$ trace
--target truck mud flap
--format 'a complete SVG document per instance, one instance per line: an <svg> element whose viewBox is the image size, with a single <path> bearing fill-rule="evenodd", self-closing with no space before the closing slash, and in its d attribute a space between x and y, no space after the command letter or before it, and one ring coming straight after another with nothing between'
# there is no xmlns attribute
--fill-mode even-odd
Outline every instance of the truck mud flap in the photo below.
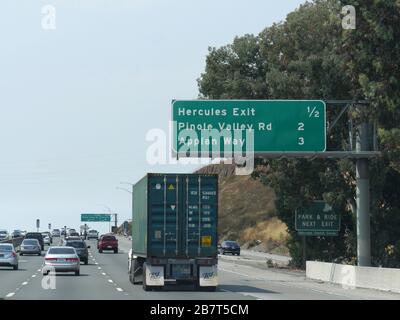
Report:
<svg viewBox="0 0 400 320"><path fill-rule="evenodd" d="M199 269L199 286L202 287L216 287L218 284L218 277L217 266L200 266Z"/></svg>
<svg viewBox="0 0 400 320"><path fill-rule="evenodd" d="M147 278L145 280L146 286L153 286L160 287L164 286L164 267L162 266L157 266L149 265L145 262L143 269L144 271L145 269L145 275L143 275Z"/></svg>

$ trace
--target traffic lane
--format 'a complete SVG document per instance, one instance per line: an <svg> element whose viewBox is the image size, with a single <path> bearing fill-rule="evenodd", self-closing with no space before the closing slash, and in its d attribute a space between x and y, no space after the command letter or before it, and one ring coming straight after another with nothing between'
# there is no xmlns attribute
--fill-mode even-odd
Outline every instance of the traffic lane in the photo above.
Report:
<svg viewBox="0 0 400 320"><path fill-rule="evenodd" d="M259 273L253 271L253 267L243 265L239 265L220 260L218 269L221 285L218 287L222 290L236 293L262 300L347 300L349 297L333 294L312 288L307 288L300 285L300 279L292 279L284 275L274 274L265 275L261 269Z"/></svg>
<svg viewBox="0 0 400 320"><path fill-rule="evenodd" d="M245 279L247 279L246 283L253 283L254 286L281 293L280 299L318 300L319 299L329 300L333 299L348 300L400 300L400 294L375 290L350 287L327 283L306 278L304 272L302 273L285 270L267 269L257 266L240 264L225 260L219 260L219 269L224 270L224 274L236 274L240 275ZM254 295L259 298L263 298L263 294L259 295L256 291ZM230 287L226 289L232 290Z"/></svg>
<svg viewBox="0 0 400 320"><path fill-rule="evenodd" d="M13 270L12 268L4 267L0 267L0 298L8 298L14 296L22 288L27 285L35 278L38 271L41 267L43 263L44 258L44 254L42 251L42 256L33 255L29 255L19 256L19 270Z"/></svg>
<svg viewBox="0 0 400 320"><path fill-rule="evenodd" d="M80 276L75 276L74 273L58 273L54 275L43 276L40 270L29 284L20 289L17 293L8 299L29 300L33 299L42 300L119 300L124 299L123 294L118 290L114 283L110 282L101 272L96 264L92 263L85 265L81 262Z"/></svg>
<svg viewBox="0 0 400 320"><path fill-rule="evenodd" d="M145 300L254 300L256 298L229 291L217 289L217 292L207 292L191 290L180 290L179 288L171 286L166 291L153 291L147 292L142 289L142 285L134 285L129 281L128 268L128 253L129 251L126 245L120 245L120 253L114 254L111 250L110 252L104 251L101 254L97 251L95 246L91 246L91 259L92 263L98 263L98 267L101 268L103 275L112 280L118 288L122 289L125 297L136 300L144 299Z"/></svg>

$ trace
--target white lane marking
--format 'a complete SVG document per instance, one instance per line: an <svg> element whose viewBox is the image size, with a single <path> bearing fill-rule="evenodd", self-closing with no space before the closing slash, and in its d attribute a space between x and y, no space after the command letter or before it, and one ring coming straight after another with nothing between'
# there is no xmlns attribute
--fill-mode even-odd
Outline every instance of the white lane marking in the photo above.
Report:
<svg viewBox="0 0 400 320"><path fill-rule="evenodd" d="M247 274L236 272L234 271L221 268L219 268L217 269L223 271L228 272L242 276L254 278L257 278L252 276L251 276Z"/></svg>
<svg viewBox="0 0 400 320"><path fill-rule="evenodd" d="M23 282L22 285L24 286L28 284L28 282Z"/></svg>
<svg viewBox="0 0 400 320"><path fill-rule="evenodd" d="M6 295L6 298L9 298L15 295L15 293L10 293Z"/></svg>
<svg viewBox="0 0 400 320"><path fill-rule="evenodd" d="M108 281L109 283L113 283L113 280L109 279Z"/></svg>
<svg viewBox="0 0 400 320"><path fill-rule="evenodd" d="M32 275L32 278L35 278L36 276L37 275Z"/></svg>
<svg viewBox="0 0 400 320"><path fill-rule="evenodd" d="M96 265L98 265L97 261L95 264Z"/></svg>
<svg viewBox="0 0 400 320"><path fill-rule="evenodd" d="M341 293L335 293L327 291L310 288L305 286L297 285L290 283L279 282L279 285L287 287L292 287L303 290L307 290L322 294L332 295L341 297L345 297L349 299L353 298L349 296ZM249 275L221 268L217 268L219 270L231 273L261 281L268 281L268 279L263 278ZM243 292L239 292L227 291L230 292L244 294ZM256 295L251 295L251 292L250 294L251 296L256 297Z"/></svg>
<svg viewBox="0 0 400 320"><path fill-rule="evenodd" d="M102 275L106 276L106 273L103 272Z"/></svg>
<svg viewBox="0 0 400 320"><path fill-rule="evenodd" d="M101 270L103 268L99 267L98 266L98 270Z"/></svg>
<svg viewBox="0 0 400 320"><path fill-rule="evenodd" d="M120 288L116 288L117 291L122 292L123 292L123 289Z"/></svg>
<svg viewBox="0 0 400 320"><path fill-rule="evenodd" d="M36 270L39 272L42 270L40 269Z"/></svg>

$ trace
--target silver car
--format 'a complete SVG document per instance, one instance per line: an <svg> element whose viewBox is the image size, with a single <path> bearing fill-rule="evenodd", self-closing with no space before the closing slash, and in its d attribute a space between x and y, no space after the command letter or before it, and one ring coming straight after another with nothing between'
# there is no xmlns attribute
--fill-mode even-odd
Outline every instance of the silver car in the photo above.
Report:
<svg viewBox="0 0 400 320"><path fill-rule="evenodd" d="M18 255L15 250L13 245L11 244L0 244L0 266L6 266L11 267L15 270L18 270Z"/></svg>
<svg viewBox="0 0 400 320"><path fill-rule="evenodd" d="M88 241L90 239L94 239L98 240L98 232L95 230L89 230L88 234L87 232L87 237Z"/></svg>
<svg viewBox="0 0 400 320"><path fill-rule="evenodd" d="M36 254L39 256L41 256L41 246L38 240L36 239L24 239L20 247L20 254L21 256L25 254Z"/></svg>
<svg viewBox="0 0 400 320"><path fill-rule="evenodd" d="M7 230L0 230L0 241L10 240L9 239L9 235Z"/></svg>
<svg viewBox="0 0 400 320"><path fill-rule="evenodd" d="M73 247L63 246L53 247L49 248L46 254L45 259L45 264L42 269L42 274L47 275L51 272L74 272L76 276L80 276L80 259L76 251Z"/></svg>

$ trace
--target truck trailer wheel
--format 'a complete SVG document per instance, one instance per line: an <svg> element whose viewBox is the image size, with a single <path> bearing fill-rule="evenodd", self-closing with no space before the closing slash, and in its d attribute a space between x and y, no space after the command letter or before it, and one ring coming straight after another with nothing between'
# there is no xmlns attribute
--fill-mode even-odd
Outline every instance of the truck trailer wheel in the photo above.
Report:
<svg viewBox="0 0 400 320"><path fill-rule="evenodd" d="M138 280L140 279L140 269L142 269L138 260L137 259L133 259L132 261L131 272L131 281L135 286L135 284L139 284L142 281ZM143 277L143 269L142 271L142 279Z"/></svg>

